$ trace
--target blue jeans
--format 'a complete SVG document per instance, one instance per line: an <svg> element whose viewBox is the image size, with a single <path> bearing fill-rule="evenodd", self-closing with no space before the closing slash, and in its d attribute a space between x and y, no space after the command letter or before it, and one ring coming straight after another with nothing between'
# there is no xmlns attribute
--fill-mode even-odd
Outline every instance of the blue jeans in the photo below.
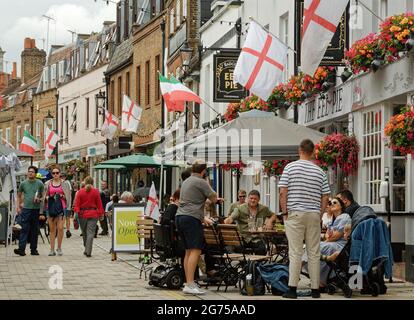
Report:
<svg viewBox="0 0 414 320"><path fill-rule="evenodd" d="M39 213L40 209L29 209L23 208L20 214L20 224L22 228L20 232L19 243L19 248L21 251L25 251L26 246L29 235L30 235L30 248L32 252L37 250L38 237L39 231Z"/></svg>

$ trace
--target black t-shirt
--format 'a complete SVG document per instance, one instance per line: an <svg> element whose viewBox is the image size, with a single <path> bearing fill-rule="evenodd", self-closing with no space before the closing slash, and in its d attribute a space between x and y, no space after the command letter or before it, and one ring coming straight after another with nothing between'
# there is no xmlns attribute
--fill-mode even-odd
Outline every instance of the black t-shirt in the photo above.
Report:
<svg viewBox="0 0 414 320"><path fill-rule="evenodd" d="M171 225L171 221L175 221L175 217L177 212L178 206L175 204L169 204L166 209L164 213L161 218L161 225Z"/></svg>
<svg viewBox="0 0 414 320"><path fill-rule="evenodd" d="M104 190L100 192L100 196L102 204L102 205L104 209L105 210L107 203L111 201L110 200L109 191L108 190Z"/></svg>

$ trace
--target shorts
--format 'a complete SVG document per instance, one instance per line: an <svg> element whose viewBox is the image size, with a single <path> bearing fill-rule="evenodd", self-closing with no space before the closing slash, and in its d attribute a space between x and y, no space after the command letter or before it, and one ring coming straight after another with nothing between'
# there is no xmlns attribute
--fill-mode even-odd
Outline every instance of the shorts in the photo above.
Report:
<svg viewBox="0 0 414 320"><path fill-rule="evenodd" d="M186 215L177 215L176 218L176 225L179 235L181 236L184 243L185 249L198 249L202 250L204 246L204 231L203 226L200 220L196 218Z"/></svg>
<svg viewBox="0 0 414 320"><path fill-rule="evenodd" d="M71 210L65 208L64 211L64 217L66 218L71 217Z"/></svg>

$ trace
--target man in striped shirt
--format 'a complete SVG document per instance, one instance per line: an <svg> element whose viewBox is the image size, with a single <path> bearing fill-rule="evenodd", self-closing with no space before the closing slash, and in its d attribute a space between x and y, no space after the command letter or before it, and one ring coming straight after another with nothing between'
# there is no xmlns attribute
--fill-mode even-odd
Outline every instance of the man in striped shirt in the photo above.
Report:
<svg viewBox="0 0 414 320"><path fill-rule="evenodd" d="M289 215L285 223L285 228L289 246L289 291L283 296L286 298L297 298L296 291L300 276L301 266L301 260L303 253L303 242L305 241L308 258L309 273L311 281L312 297L319 298L320 254L321 215L325 210L329 198L330 192L329 186L326 175L320 168L311 161L314 150L314 145L311 140L306 139L301 142L299 149L299 153L300 159L287 165L284 170L279 183L280 193L280 204L283 214Z"/></svg>

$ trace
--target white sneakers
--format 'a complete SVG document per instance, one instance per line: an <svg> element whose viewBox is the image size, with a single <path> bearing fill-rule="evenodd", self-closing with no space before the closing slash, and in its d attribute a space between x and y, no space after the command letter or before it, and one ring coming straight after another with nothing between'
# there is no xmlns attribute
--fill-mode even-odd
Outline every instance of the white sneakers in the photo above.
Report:
<svg viewBox="0 0 414 320"><path fill-rule="evenodd" d="M183 293L188 294L198 295L202 295L206 293L207 292L200 289L202 288L199 287L194 283L190 284L186 284L183 289Z"/></svg>
<svg viewBox="0 0 414 320"><path fill-rule="evenodd" d="M61 249L57 249L55 253L55 251L50 251L49 255L47 256L56 256L57 253L58 256L62 256L63 254L62 250Z"/></svg>

